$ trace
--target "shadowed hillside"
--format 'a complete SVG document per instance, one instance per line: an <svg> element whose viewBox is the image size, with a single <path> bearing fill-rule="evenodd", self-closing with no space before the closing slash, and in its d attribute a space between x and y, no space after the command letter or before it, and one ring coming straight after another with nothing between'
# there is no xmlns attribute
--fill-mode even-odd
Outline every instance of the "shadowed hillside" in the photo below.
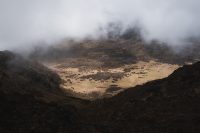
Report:
<svg viewBox="0 0 200 133"><path fill-rule="evenodd" d="M88 118L92 118L96 115L98 115L95 120L91 119L91 123L101 123L97 125L98 129L102 129L104 133L111 132L127 132L144 133L148 132L155 133L175 133L179 132L184 133L194 133L200 131L200 106L199 108L200 100L200 63L197 63L191 66L185 66L177 70L171 75L164 79L153 81L137 87L128 89L128 90L112 98L98 101L91 107L94 112L97 111L99 112L93 116L88 116Z"/></svg>
<svg viewBox="0 0 200 133"><path fill-rule="evenodd" d="M0 52L0 70L1 74L0 87L0 131L3 133L67 133L65 132L77 133L81 132L86 133L94 133L98 132L103 133L125 133L129 132L138 133L175 133L179 132L184 133L195 133L200 131L200 106L200 63L188 66L184 66L176 71L167 78L150 82L143 85L131 88L111 98L93 101L91 102L66 96L61 91L58 86L59 84L59 79L56 74L53 73L46 68L37 63L25 60L24 59L9 52Z"/></svg>
<svg viewBox="0 0 200 133"><path fill-rule="evenodd" d="M81 100L65 96L59 87L60 79L58 76L37 62L31 61L26 60L19 56L11 53L7 51L3 52L0 52L0 116L0 133L45 133L68 132L73 132L81 129L81 125L76 123L80 118L77 113L77 108L81 102Z"/></svg>
<svg viewBox="0 0 200 133"><path fill-rule="evenodd" d="M122 34L118 33L115 28L113 32L112 29L107 38L100 38L96 40L91 39L87 39L79 41L69 40L65 40L61 42L57 45L48 47L49 48L39 46L34 49L30 56L32 58L44 61L51 61L49 62L55 61L59 62L60 61L64 61L70 58L74 59L80 58L84 58L88 59L95 60L102 63L99 67L114 67L126 64L136 63L138 61L142 61L157 60L161 62L173 64L184 64L187 62L194 62L200 59L199 51L200 49L200 41L197 39L189 39L185 41L185 45L180 45L174 46L155 40L148 42L143 41L143 40L138 29L131 28ZM79 64L74 64L77 65Z"/></svg>

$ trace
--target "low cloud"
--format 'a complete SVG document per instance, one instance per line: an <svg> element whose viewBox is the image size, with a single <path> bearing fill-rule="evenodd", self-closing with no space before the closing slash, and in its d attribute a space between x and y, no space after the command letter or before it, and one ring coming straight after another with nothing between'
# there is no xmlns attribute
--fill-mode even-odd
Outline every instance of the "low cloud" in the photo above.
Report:
<svg viewBox="0 0 200 133"><path fill-rule="evenodd" d="M121 22L123 30L136 25L140 27L143 38L148 41L149 40L156 39L171 45L179 45L183 44L185 39L192 37L200 37L200 7L200 1L196 0L122 0L15 0L0 0L0 50L19 48L26 48L30 47L38 42L46 42L43 44L49 44L54 43L62 39L67 38L81 39L87 37L99 38L98 37L106 34L103 28L112 22ZM101 26L103 30L98 30Z"/></svg>

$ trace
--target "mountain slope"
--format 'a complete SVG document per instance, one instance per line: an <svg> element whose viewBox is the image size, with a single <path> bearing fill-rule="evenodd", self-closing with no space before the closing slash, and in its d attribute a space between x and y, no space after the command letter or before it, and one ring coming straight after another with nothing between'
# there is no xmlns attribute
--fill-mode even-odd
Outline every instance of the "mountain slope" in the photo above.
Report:
<svg viewBox="0 0 200 133"><path fill-rule="evenodd" d="M141 37L134 37L138 35L135 33L134 35L130 35L130 37L126 38L122 37L112 38L107 38L95 40L91 39L78 41L70 40L66 40L56 45L48 47L36 47L30 55L31 58L33 58L44 61L55 62L64 61L67 59L73 59L75 60L79 58L84 58L94 60L100 62L102 67L114 67L134 63L138 61L142 61L157 60L161 62L173 64L183 64L186 62L195 62L195 60L199 60L200 58L199 52L200 48L200 41L193 41L185 42L189 44L187 45L175 46L173 47L164 43L157 41L146 42L141 39ZM81 62L77 64L81 64Z"/></svg>
<svg viewBox="0 0 200 133"><path fill-rule="evenodd" d="M143 133L150 132L155 133L159 132L166 133L175 133L179 132L184 133L190 132L191 133L200 131L200 92L200 63L197 63L191 66L185 66L177 70L171 75L167 78L155 81L150 82L144 85L131 88L124 92L110 99L103 100L97 101L98 108L95 108L94 112L99 110L98 117L94 122L92 119L92 124L101 120L104 121L96 127L103 129L103 132L130 132ZM93 116L88 117L92 118Z"/></svg>
<svg viewBox="0 0 200 133"><path fill-rule="evenodd" d="M59 86L60 80L58 76L49 70L48 70L43 66L36 62L23 59L21 56L13 54L10 52L6 51L4 52L0 52L0 74L1 82L0 87L5 89L2 91L10 92L10 91L14 92L14 91L22 93L31 93L34 91L53 91L57 89L55 88L59 88ZM28 89L27 87L28 84Z"/></svg>
<svg viewBox="0 0 200 133"><path fill-rule="evenodd" d="M77 133L81 132L86 133L94 133L98 132L103 133L125 133L129 132L138 133L175 133L179 132L184 133L195 133L200 131L200 66L200 62L190 66L184 66L176 71L167 78L150 82L143 85L131 88L111 98L93 101L91 102L67 96L63 94L59 87L59 77L44 67L38 64L37 65L32 61L28 61L20 57L9 52L0 52L0 73L1 77L0 84L0 132L5 133L67 133L65 132Z"/></svg>
<svg viewBox="0 0 200 133"><path fill-rule="evenodd" d="M19 56L7 51L3 52L0 52L0 109L0 132L3 133L54 133L59 131L64 132L68 131L73 132L81 128L80 124L75 123L81 118L78 116L77 109L82 100L77 99L65 96L59 87L60 82L60 78L55 74L43 66L38 63L33 61L29 61Z"/></svg>

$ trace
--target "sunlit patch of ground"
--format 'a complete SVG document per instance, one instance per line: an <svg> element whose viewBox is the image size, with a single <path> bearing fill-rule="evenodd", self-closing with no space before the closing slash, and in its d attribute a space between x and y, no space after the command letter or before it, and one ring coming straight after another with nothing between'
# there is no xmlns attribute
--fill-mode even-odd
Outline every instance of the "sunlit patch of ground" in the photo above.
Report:
<svg viewBox="0 0 200 133"><path fill-rule="evenodd" d="M102 68L88 67L84 67L65 65L61 63L50 63L46 64L49 68L58 73L63 81L61 85L62 88L67 91L72 91L76 93L88 95L91 94L95 94L100 96L107 95L114 95L122 91L127 88L137 86L135 85L140 85L152 80L161 79L166 77L179 67L178 65L174 65L165 63L160 63L155 61L151 61L147 62L140 61L135 64L126 65L116 68L110 68L104 69L106 68L100 69Z"/></svg>

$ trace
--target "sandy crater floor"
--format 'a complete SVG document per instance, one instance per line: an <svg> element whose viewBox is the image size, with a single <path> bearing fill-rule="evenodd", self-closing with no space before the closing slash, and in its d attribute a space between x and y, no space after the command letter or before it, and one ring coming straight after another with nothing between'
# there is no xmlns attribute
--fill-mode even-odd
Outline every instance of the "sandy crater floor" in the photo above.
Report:
<svg viewBox="0 0 200 133"><path fill-rule="evenodd" d="M99 69L101 68L94 68L86 66L82 66L78 67L74 66L70 67L71 66L66 66L61 63L46 63L45 65L60 75L60 76L63 81L61 85L62 89L64 90L87 95L91 94L106 95L104 94L114 95L122 91L127 88L137 86L135 85L140 85L152 80L161 79L168 76L169 75L180 66L176 65L173 65L164 63L160 63L155 61L151 61L147 62L140 61L135 64L125 65L121 67L115 68Z"/></svg>

